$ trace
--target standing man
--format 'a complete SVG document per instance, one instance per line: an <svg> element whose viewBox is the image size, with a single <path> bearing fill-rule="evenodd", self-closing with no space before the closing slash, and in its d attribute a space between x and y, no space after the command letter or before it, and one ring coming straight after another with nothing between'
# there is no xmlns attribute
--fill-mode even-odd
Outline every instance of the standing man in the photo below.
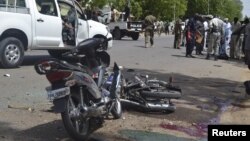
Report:
<svg viewBox="0 0 250 141"><path fill-rule="evenodd" d="M214 60L217 61L219 53L219 49L221 42L221 40L224 35L224 27L223 29L224 22L220 19L216 17L214 18L211 17L213 16L209 16L213 19L211 21L210 19L209 25L210 33L210 37L208 49L207 55L206 59L210 60L210 56L213 50L214 52Z"/></svg>
<svg viewBox="0 0 250 141"><path fill-rule="evenodd" d="M204 44L203 49L207 49L207 40L209 27L208 26L207 18L205 16L205 19L203 23L205 32L204 35Z"/></svg>
<svg viewBox="0 0 250 141"><path fill-rule="evenodd" d="M145 27L145 48L152 47L154 47L154 24L156 21L156 17L150 14L151 15L146 16L144 21Z"/></svg>
<svg viewBox="0 0 250 141"><path fill-rule="evenodd" d="M224 36L221 38L224 38L224 43L221 44L221 47L219 53L220 51L220 57L225 58L223 59L228 59L229 55L230 47L229 43L230 45L231 36L232 32L231 31L231 25L229 21L228 23L228 18L225 18L224 21L224 27L223 25L224 31Z"/></svg>
<svg viewBox="0 0 250 141"><path fill-rule="evenodd" d="M174 30L175 37L174 40L174 48L176 49L180 49L181 42L182 28L181 29L182 22L180 18L176 20Z"/></svg>
<svg viewBox="0 0 250 141"><path fill-rule="evenodd" d="M245 38L244 42L245 56L245 61L248 66L249 70L250 68L250 24L249 19L245 19L246 26L244 30L244 38Z"/></svg>
<svg viewBox="0 0 250 141"><path fill-rule="evenodd" d="M169 30L169 21L166 21L165 26L165 34L168 35L169 35L170 31Z"/></svg>
<svg viewBox="0 0 250 141"><path fill-rule="evenodd" d="M194 48L195 44L195 31L196 33L195 25L195 21L193 17L191 17L188 22L186 30L186 57L190 57L194 58L196 57L192 56L192 52Z"/></svg>
<svg viewBox="0 0 250 141"><path fill-rule="evenodd" d="M195 42L196 50L196 55L204 55L202 54L204 43L204 37L203 39L205 30L204 27L203 22L203 18L199 15L197 14L195 17L196 21L195 19L196 23L195 22L196 31L196 44Z"/></svg>
<svg viewBox="0 0 250 141"><path fill-rule="evenodd" d="M231 36L230 49L230 58L234 59L235 57L239 57L239 48L240 50L239 45L239 41L240 37L239 39L240 34L234 34ZM232 25L232 33L235 33L241 26L240 21L239 23L237 16L236 18L235 16L234 21Z"/></svg>

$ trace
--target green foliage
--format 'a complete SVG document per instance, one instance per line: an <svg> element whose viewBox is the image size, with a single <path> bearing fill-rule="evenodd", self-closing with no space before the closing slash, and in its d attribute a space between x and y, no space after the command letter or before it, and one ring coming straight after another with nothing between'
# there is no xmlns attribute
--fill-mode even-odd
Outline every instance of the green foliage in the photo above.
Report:
<svg viewBox="0 0 250 141"><path fill-rule="evenodd" d="M243 8L241 0L130 0L130 2L131 14L135 16L136 19L140 19L143 20L145 16L149 15L147 14L152 14L157 17L158 20L166 20L171 21L181 16L191 16L195 14L195 13L204 14L208 14L217 15L224 18L225 17L229 18L231 21L234 17L238 17L240 18L242 17L241 12ZM92 8L97 7L101 8L106 4L113 6L118 10L120 11L124 11L125 5L128 0L92 0L91 4L88 0L80 0L83 5L87 3L91 5Z"/></svg>
<svg viewBox="0 0 250 141"><path fill-rule="evenodd" d="M240 18L242 17L241 12L243 8L242 3L240 0L187 0L188 2L188 9L186 15L186 16L190 16L196 14L194 13L204 14L208 14L217 15L224 18L226 17L230 19L231 20L233 20L234 17L238 17Z"/></svg>
<svg viewBox="0 0 250 141"><path fill-rule="evenodd" d="M102 8L105 4L106 6L106 0L92 0L91 6L92 5L93 7L97 7Z"/></svg>
<svg viewBox="0 0 250 141"><path fill-rule="evenodd" d="M142 18L149 14L152 14L157 17L158 20L172 20L177 17L185 15L185 14L187 7L187 1L185 0L142 0L140 1L141 5L142 9L143 9L141 17Z"/></svg>

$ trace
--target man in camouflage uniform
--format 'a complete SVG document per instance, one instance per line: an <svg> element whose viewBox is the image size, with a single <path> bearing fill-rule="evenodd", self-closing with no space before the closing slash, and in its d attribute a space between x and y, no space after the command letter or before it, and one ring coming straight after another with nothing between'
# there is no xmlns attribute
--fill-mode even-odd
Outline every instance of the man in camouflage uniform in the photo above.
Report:
<svg viewBox="0 0 250 141"><path fill-rule="evenodd" d="M182 30L181 26L182 24L182 20L181 19L177 19L175 23L174 32L175 36L174 41L174 48L177 49L175 48L180 49L181 41Z"/></svg>
<svg viewBox="0 0 250 141"><path fill-rule="evenodd" d="M150 47L154 47L154 24L156 21L156 17L153 16L153 15L149 15L145 17L145 46L146 48ZM150 41L150 46L149 44Z"/></svg>

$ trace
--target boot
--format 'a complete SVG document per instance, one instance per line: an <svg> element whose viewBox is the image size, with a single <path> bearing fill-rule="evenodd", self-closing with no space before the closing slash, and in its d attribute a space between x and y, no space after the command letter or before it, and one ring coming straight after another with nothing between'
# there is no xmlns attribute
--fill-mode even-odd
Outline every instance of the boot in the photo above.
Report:
<svg viewBox="0 0 250 141"><path fill-rule="evenodd" d="M206 59L209 60L210 58L210 54L207 54Z"/></svg>
<svg viewBox="0 0 250 141"><path fill-rule="evenodd" d="M145 48L149 48L150 46L150 44L149 43L145 43Z"/></svg>
<svg viewBox="0 0 250 141"><path fill-rule="evenodd" d="M218 60L218 56L216 54L214 57L215 62L216 61Z"/></svg>

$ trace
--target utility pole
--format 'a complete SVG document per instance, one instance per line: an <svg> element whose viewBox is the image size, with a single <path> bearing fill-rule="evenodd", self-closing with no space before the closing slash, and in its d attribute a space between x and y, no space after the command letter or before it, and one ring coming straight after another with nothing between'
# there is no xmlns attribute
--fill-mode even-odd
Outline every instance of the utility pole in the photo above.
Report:
<svg viewBox="0 0 250 141"><path fill-rule="evenodd" d="M208 13L209 15L209 10L210 4L209 6L210 1L208 0L207 1L208 9Z"/></svg>
<svg viewBox="0 0 250 141"><path fill-rule="evenodd" d="M174 0L174 22L176 18L176 2Z"/></svg>

